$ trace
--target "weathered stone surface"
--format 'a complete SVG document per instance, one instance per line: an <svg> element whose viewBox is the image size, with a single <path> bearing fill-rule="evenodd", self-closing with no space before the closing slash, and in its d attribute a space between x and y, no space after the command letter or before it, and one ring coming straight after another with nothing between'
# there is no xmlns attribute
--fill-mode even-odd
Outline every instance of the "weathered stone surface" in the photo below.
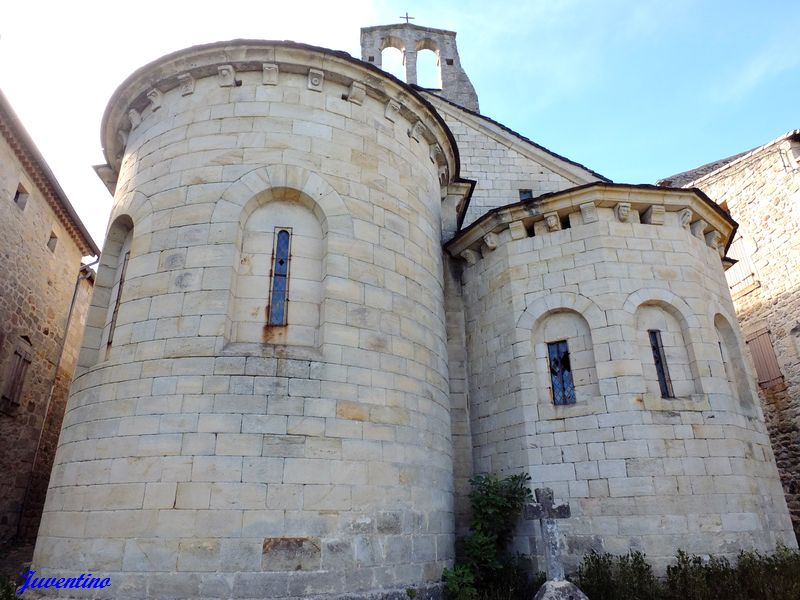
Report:
<svg viewBox="0 0 800 600"><path fill-rule="evenodd" d="M566 581L546 581L534 596L534 600L589 600L587 596L573 583Z"/></svg>
<svg viewBox="0 0 800 600"><path fill-rule="evenodd" d="M800 255L798 251L796 207L800 193L800 172L797 168L797 158L800 154L800 140L795 132L780 138L709 171L699 168L693 181L681 183L688 187L698 187L727 209L740 226L730 254L740 262L726 273L739 322L749 343L753 334L768 328L768 339L773 347L781 379L762 383L759 391L787 502L789 506L796 535L800 536L800 318Z"/></svg>
<svg viewBox="0 0 800 600"><path fill-rule="evenodd" d="M3 97L0 106L0 267L0 395L0 472L5 474L4 485L0 486L0 545L20 533L22 541L32 541L38 527L68 395L69 386L76 364L91 293L92 279L84 277L78 283L81 255L92 251L77 230L76 221L69 217L53 185L57 185L49 169L21 136L22 126L11 114L7 101ZM30 360L17 399L6 398L11 385L13 364L18 350L23 350ZM75 301L68 328L65 332L73 293ZM55 239L51 249L47 244L49 239Z"/></svg>

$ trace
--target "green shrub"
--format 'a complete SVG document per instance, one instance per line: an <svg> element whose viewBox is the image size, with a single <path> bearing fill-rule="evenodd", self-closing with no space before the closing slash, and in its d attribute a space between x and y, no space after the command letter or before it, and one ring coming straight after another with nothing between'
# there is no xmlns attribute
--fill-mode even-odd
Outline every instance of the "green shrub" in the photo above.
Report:
<svg viewBox="0 0 800 600"><path fill-rule="evenodd" d="M622 556L615 556L608 554L591 553L585 557L577 573L577 586L593 600L661 600L661 585L641 551L634 551Z"/></svg>
<svg viewBox="0 0 800 600"><path fill-rule="evenodd" d="M449 599L478 600L479 596L475 584L475 575L471 568L462 564L456 564L453 569L444 569L443 574L443 580L445 583L445 589Z"/></svg>
<svg viewBox="0 0 800 600"><path fill-rule="evenodd" d="M678 551L675 564L667 567L666 576L662 581L655 577L643 554L635 551L623 556L591 553L585 557L576 575L576 584L593 600L800 600L800 552L779 547L773 555L763 555L757 552L741 552L734 565L726 558L711 557L706 559Z"/></svg>
<svg viewBox="0 0 800 600"><path fill-rule="evenodd" d="M532 498L528 484L530 477L525 473L502 478L492 475L480 475L470 480L472 487L470 498L472 509L471 533L459 543L457 550L458 559L453 570L446 569L443 575L447 597L452 600L529 600L544 580L543 574L533 581L529 578L526 567L529 557L520 555L510 555L507 549L512 537L514 527L524 504Z"/></svg>

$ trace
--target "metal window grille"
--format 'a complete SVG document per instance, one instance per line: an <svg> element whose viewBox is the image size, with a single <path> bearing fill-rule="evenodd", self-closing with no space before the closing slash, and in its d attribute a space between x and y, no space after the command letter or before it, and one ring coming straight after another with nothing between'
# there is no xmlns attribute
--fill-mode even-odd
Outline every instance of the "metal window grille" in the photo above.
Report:
<svg viewBox="0 0 800 600"><path fill-rule="evenodd" d="M127 266L129 259L130 251L125 253L120 269L120 274L112 317L108 336L107 347L111 347L112 343L121 301L121 297L125 280Z"/></svg>
<svg viewBox="0 0 800 600"><path fill-rule="evenodd" d="M281 227L277 232L273 256L270 299L268 311L268 324L276 326L285 325L287 321L289 272L290 262L291 230Z"/></svg>
<svg viewBox="0 0 800 600"><path fill-rule="evenodd" d="M531 200L533 197L532 190L530 189L520 189L519 192L519 197L520 201L522 201Z"/></svg>
<svg viewBox="0 0 800 600"><path fill-rule="evenodd" d="M553 399L554 405L564 405L576 403L574 383L571 370L568 346L566 340L547 343Z"/></svg>
<svg viewBox="0 0 800 600"><path fill-rule="evenodd" d="M675 398L674 394L662 342L660 330L648 330L649 338L658 378L662 398Z"/></svg>
<svg viewBox="0 0 800 600"><path fill-rule="evenodd" d="M769 336L769 330L765 328L757 331L749 335L746 341L748 347L751 353L757 374L759 385L763 387L769 387L781 381L783 377L780 370L775 352Z"/></svg>
<svg viewBox="0 0 800 600"><path fill-rule="evenodd" d="M32 359L30 346L20 344L16 349L12 357L5 385L2 394L3 408L7 410L15 406L19 405L26 374L28 368Z"/></svg>

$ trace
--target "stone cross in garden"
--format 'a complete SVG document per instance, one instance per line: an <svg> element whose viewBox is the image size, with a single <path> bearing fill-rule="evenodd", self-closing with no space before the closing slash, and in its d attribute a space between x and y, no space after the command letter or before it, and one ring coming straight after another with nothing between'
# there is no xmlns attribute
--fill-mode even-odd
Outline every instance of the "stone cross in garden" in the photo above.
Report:
<svg viewBox="0 0 800 600"><path fill-rule="evenodd" d="M524 516L526 520L539 519L541 526L543 540L547 580L552 581L563 581L565 576L561 559L560 536L556 519L570 518L570 504L563 504L556 506L554 502L552 488L536 488L535 493L536 502L524 506Z"/></svg>

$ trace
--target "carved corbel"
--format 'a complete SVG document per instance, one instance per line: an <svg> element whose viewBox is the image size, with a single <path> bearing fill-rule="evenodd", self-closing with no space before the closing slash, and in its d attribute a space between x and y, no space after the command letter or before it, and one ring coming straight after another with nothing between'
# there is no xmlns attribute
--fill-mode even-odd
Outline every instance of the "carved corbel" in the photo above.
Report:
<svg viewBox="0 0 800 600"><path fill-rule="evenodd" d="M557 212L549 212L544 215L545 221L546 226L549 232L553 232L561 230L561 223Z"/></svg>
<svg viewBox="0 0 800 600"><path fill-rule="evenodd" d="M509 229L511 237L514 240L522 239L528 237L528 233L524 225L521 221L514 221L509 223Z"/></svg>
<svg viewBox="0 0 800 600"><path fill-rule="evenodd" d="M362 105L366 95L366 86L362 83L353 81L350 86L347 97L347 100L357 105Z"/></svg>
<svg viewBox="0 0 800 600"><path fill-rule="evenodd" d="M324 79L324 72L320 70L314 69L309 69L308 75L307 88L310 90L320 92L322 91Z"/></svg>
<svg viewBox="0 0 800 600"><path fill-rule="evenodd" d="M707 228L707 224L703 219L696 221L690 225L690 230L693 236L699 239L704 239L705 233L704 234L706 226Z"/></svg>
<svg viewBox="0 0 800 600"><path fill-rule="evenodd" d="M483 238L483 242L488 250L491 251L495 250L497 247L499 242L499 238L497 234L492 232L486 234Z"/></svg>
<svg viewBox="0 0 800 600"><path fill-rule="evenodd" d="M679 223L682 228L686 229L690 229L691 221L693 216L693 212L688 208L683 208L679 213Z"/></svg>
<svg viewBox="0 0 800 600"><path fill-rule="evenodd" d="M188 73L180 74L177 78L179 82L181 95L184 96L189 95L194 93L195 87L195 81L192 75Z"/></svg>
<svg viewBox="0 0 800 600"><path fill-rule="evenodd" d="M599 220L596 207L593 201L580 205L580 209L582 216L584 225L585 224L596 222Z"/></svg>
<svg viewBox="0 0 800 600"><path fill-rule="evenodd" d="M385 109L385 118L391 122L395 122L399 116L401 107L399 103L394 100L390 99L387 103Z"/></svg>
<svg viewBox="0 0 800 600"><path fill-rule="evenodd" d="M131 124L131 128L134 129L140 125L142 120L140 113L135 109L131 108L128 112L128 117Z"/></svg>
<svg viewBox="0 0 800 600"><path fill-rule="evenodd" d="M722 244L723 237L720 232L716 230L713 230L705 235L705 240L707 245L711 248L716 250L721 257L725 256L724 255L724 248Z"/></svg>
<svg viewBox="0 0 800 600"><path fill-rule="evenodd" d="M615 207L615 213L616 217L619 222L628 222L630 215L631 206L629 202L618 202Z"/></svg>
<svg viewBox="0 0 800 600"><path fill-rule="evenodd" d="M277 64L269 63L262 63L262 85L278 85L278 80L279 68Z"/></svg>
<svg viewBox="0 0 800 600"><path fill-rule="evenodd" d="M221 87L232 87L237 85L235 68L231 65L222 65L217 67L218 73L218 82Z"/></svg>
<svg viewBox="0 0 800 600"><path fill-rule="evenodd" d="M146 95L150 103L150 107L153 112L157 111L162 105L163 99L163 95L161 91L157 89L151 89Z"/></svg>
<svg viewBox="0 0 800 600"><path fill-rule="evenodd" d="M654 225L664 225L665 209L663 205L655 205L648 208L641 216L642 223Z"/></svg>
<svg viewBox="0 0 800 600"><path fill-rule="evenodd" d="M460 255L462 259L464 259L467 263L467 264L471 266L477 263L480 256L477 252L471 249L467 249L462 251Z"/></svg>
<svg viewBox="0 0 800 600"><path fill-rule="evenodd" d="M414 140L418 142L423 140L425 135L426 129L425 125L420 121L416 121L415 123L409 132L409 136Z"/></svg>
<svg viewBox="0 0 800 600"><path fill-rule="evenodd" d="M445 161L444 153L441 147L438 143L434 143L429 146L429 154L431 161L435 164L443 164L447 161Z"/></svg>

